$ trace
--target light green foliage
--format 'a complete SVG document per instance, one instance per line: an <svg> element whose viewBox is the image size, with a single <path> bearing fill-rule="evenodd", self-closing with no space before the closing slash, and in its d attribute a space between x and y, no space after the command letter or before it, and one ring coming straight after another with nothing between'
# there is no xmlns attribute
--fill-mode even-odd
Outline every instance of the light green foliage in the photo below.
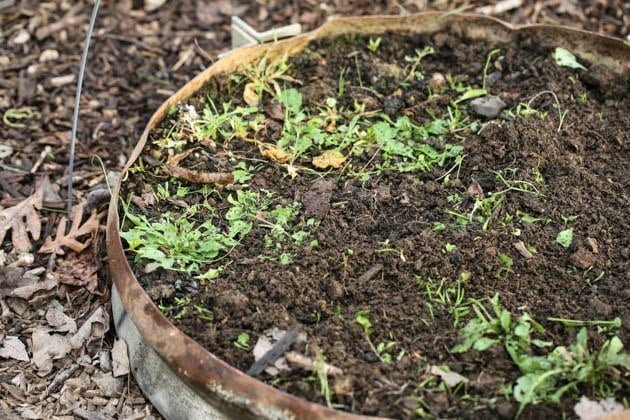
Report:
<svg viewBox="0 0 630 420"><path fill-rule="evenodd" d="M295 89L292 88L281 91L278 97L279 102L285 106L285 117L282 136L277 143L278 146L295 157L294 158L302 155L314 147L322 144L326 137L325 132L321 129L322 119L318 117L308 118L307 114L302 109L302 95Z"/></svg>
<svg viewBox="0 0 630 420"><path fill-rule="evenodd" d="M362 327L365 334L368 335L372 332L371 331L372 325L368 317L370 311L366 310L361 310L356 312L355 317L356 322Z"/></svg>
<svg viewBox="0 0 630 420"><path fill-rule="evenodd" d="M552 57L556 63L561 66L573 68L574 69L586 70L588 69L578 62L575 56L569 51L561 47L557 47L552 54Z"/></svg>
<svg viewBox="0 0 630 420"><path fill-rule="evenodd" d="M513 260L511 257L506 254L502 253L498 255L503 264L503 267L500 268L497 273L497 277L506 279L505 278L512 272Z"/></svg>
<svg viewBox="0 0 630 420"><path fill-rule="evenodd" d="M199 224L192 221L196 213L196 207L191 207L181 216L175 217L168 213L164 214L158 221L150 222L145 215L135 215L126 210L126 219L131 222L132 227L120 233L121 237L127 241L129 251L135 253L135 261L145 260L149 261L145 269L149 271L156 267L190 273L198 272L203 265L210 264L214 262L229 249L239 243L234 237L224 235L210 218L204 222Z"/></svg>
<svg viewBox="0 0 630 420"><path fill-rule="evenodd" d="M432 46L425 46L422 50L416 49L413 57L406 56L405 61L410 64L405 69L406 76L400 84L404 84L411 80L422 80L424 77L423 73L419 70L420 65L423 58L436 52Z"/></svg>
<svg viewBox="0 0 630 420"><path fill-rule="evenodd" d="M576 391L579 384L589 384L593 389L610 390L621 386L614 368L630 369L630 354L622 353L623 345L618 337L614 337L604 343L599 351L591 352L588 346L586 328L582 328L577 335L576 342L568 346L558 346L553 351L541 356L532 354L531 346L542 348L553 346L551 342L533 338L532 334L545 334L545 329L524 311L516 322L511 313L500 305L498 293L491 300L493 315L481 304L472 305L477 317L472 319L459 333L463 341L451 350L457 354L472 349L483 351L495 345L502 345L521 372L522 376L518 378L513 388L514 398L521 403L517 417L526 405L544 402L558 403L563 395L570 391Z"/></svg>
<svg viewBox="0 0 630 420"><path fill-rule="evenodd" d="M234 170L231 172L234 177L234 181L239 184L247 185L248 181L253 178L255 172L258 168L250 165L248 166L246 162L240 161L234 166Z"/></svg>
<svg viewBox="0 0 630 420"><path fill-rule="evenodd" d="M443 278L437 281L429 277L424 283L419 276L417 279L420 285L424 287L427 300L426 304L430 312L432 318L435 318L435 305L438 304L445 308L453 318L454 327L457 327L461 321L470 311L470 305L475 301L470 299L466 300L464 285L470 278L470 273L462 272L456 282L450 285L447 283L447 279Z"/></svg>
<svg viewBox="0 0 630 420"><path fill-rule="evenodd" d="M571 246L573 239L573 228L568 228L570 229L563 230L559 232L556 238L556 242L560 245L565 248L569 248Z"/></svg>
<svg viewBox="0 0 630 420"><path fill-rule="evenodd" d="M370 38L368 42L368 48L370 51L375 52L377 51L381 43L382 39L381 37L376 37L378 38Z"/></svg>
<svg viewBox="0 0 630 420"><path fill-rule="evenodd" d="M199 318L208 321L212 321L214 320L214 316L213 312L209 309L201 305L195 305L194 308L195 308L195 312L198 314Z"/></svg>
<svg viewBox="0 0 630 420"><path fill-rule="evenodd" d="M317 380L319 384L319 392L324 398L328 407L333 408L332 397L333 393L329 385L327 372L326 371L326 360L325 356L322 351L318 350L313 366L313 371L315 372Z"/></svg>
<svg viewBox="0 0 630 420"><path fill-rule="evenodd" d="M233 342L234 346L240 349L245 351L249 350L249 346L250 336L248 333L243 332L238 335L237 339Z"/></svg>
<svg viewBox="0 0 630 420"><path fill-rule="evenodd" d="M217 140L228 141L236 137L246 137L248 129L255 124L250 116L257 113L258 109L255 107L243 107L239 106L232 110L229 102L222 104L223 108L222 112L218 112L211 101L210 104L205 106L201 115L194 121L192 126L195 137L198 140L208 139Z"/></svg>
<svg viewBox="0 0 630 420"><path fill-rule="evenodd" d="M263 91L274 97L279 96L281 91L280 82L297 82L295 79L287 75L290 66L287 61L287 56L285 55L278 58L270 60L268 56L264 56L263 58L255 63L245 66L242 71L241 76L249 82L254 84L254 89L257 94L262 96ZM237 75L236 80L241 79Z"/></svg>
<svg viewBox="0 0 630 420"><path fill-rule="evenodd" d="M355 321L362 327L366 340L374 354L384 363L390 363L392 360L392 356L388 351L397 345L396 341L380 342L375 347L370 336L373 332L372 328L372 324L368 317L370 311L366 310L360 310L355 313ZM404 356L404 351L399 356L398 360ZM390 338L392 337L390 332Z"/></svg>
<svg viewBox="0 0 630 420"><path fill-rule="evenodd" d="M394 122L382 115L383 120L372 125L368 130L368 137L374 140L383 156L382 169L394 169L401 172L426 171L435 166L443 166L448 159L458 156L463 152L463 146L446 143L441 152L426 143L430 135L439 135L447 133L451 129L444 120L435 119L423 126L414 125L407 116L401 117Z"/></svg>

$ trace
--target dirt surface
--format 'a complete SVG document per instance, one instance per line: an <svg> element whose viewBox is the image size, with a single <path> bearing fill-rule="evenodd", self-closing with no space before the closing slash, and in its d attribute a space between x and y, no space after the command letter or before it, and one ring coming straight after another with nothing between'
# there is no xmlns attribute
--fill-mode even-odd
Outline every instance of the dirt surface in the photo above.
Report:
<svg viewBox="0 0 630 420"><path fill-rule="evenodd" d="M74 186L75 204L85 200L88 210L105 206L107 193L103 172L92 156L99 156L113 181L152 112L169 95L216 59L217 54L229 50L229 16L236 13L261 30L292 22L301 22L304 29L312 29L332 15L389 13L396 14L426 10L446 10L461 6L460 2L337 2L334 6L311 2L197 2L185 1L169 2L152 11L144 10L142 1L103 2L90 52L81 105L81 119ZM159 416L145 400L132 378L125 375L110 378L109 359L120 357L121 351L111 351L115 332L109 326L108 278L101 237L80 236L81 242L93 244L81 253L66 249L66 254L56 259L40 253L18 259L8 233L2 245L0 347L15 345L14 336L25 345L25 353L3 353L0 363L2 416L28 418L74 417L79 418L138 418ZM11 1L0 2L0 109L5 116L8 110L28 107L35 114L0 124L0 143L7 151L0 160L1 208L11 208L31 196L43 174L50 177L42 210L37 210L43 226L39 239L31 238L34 250L39 250L47 236L55 234L66 200L67 153L78 63L92 4L87 3ZM586 2L577 6L567 2L526 2L521 7L496 15L514 23L541 22L567 24L622 37L628 33L628 10L622 1ZM43 357L53 363L44 369L33 361L33 357L56 349L44 346L33 347L33 334L38 327L57 329L46 334L68 338L71 334L45 314L58 312L60 302L63 313L82 325L90 326L96 313L105 329L92 328L85 341L64 355ZM20 291L22 297L9 295L23 286L35 288ZM342 191L335 185L334 197ZM54 280L46 283L48 273Z"/></svg>
<svg viewBox="0 0 630 420"><path fill-rule="evenodd" d="M422 151L422 159L463 146L461 165L451 158L417 167L417 159L387 148L397 137L378 133L343 149L344 163L339 171L312 171L326 145L297 154L290 144L270 157L258 141L281 146L291 120L290 104L262 95L263 127L254 134L211 134L200 142L188 138L181 121L192 116L183 104L154 132L142 158L153 168L135 165L122 193L123 202L133 202L128 211L158 222L166 212L198 224L213 217L224 231L237 193L271 191L269 209L299 202L300 214L283 228L291 235L303 231L315 245L273 237L274 214L257 202L253 228L220 262L192 270L193 275L221 266L219 277L208 281L146 265L151 259L135 257L136 274L160 308L178 327L226 361L246 372L255 360L251 349L262 336L299 327L304 336L291 349L313 360L321 357L344 373L330 379L333 406L358 413L402 418L425 411L436 417L462 418L472 410L480 416L514 416L519 404L501 394L520 374L502 348L458 354L451 350L462 341L457 329L474 317L471 303L499 294L502 305L516 316L524 310L547 330L540 336L560 346L574 342L577 331L547 319L610 320L619 317L623 325L615 334L627 344L630 315L626 303L628 242L622 226L628 215L628 148L628 82L589 62L584 73L556 65L551 51L521 38L515 45L490 45L440 34L431 38L383 36L380 45L371 52L368 47L378 36L324 40L291 59L283 89L297 88L306 116L328 114L319 125L332 134L351 124L352 117L342 111L361 105L364 128L387 121L410 121L429 130L427 138L413 137L405 144ZM229 173L251 162L256 164L245 184L212 187L201 194L180 194L178 186L191 186L171 178L163 165L167 152L184 157L180 165L198 172ZM260 375L262 379L290 393L325 404L326 399L312 373L292 361L290 370ZM229 101L231 111L247 105L247 84L237 76L212 82L194 102L200 116L210 97L215 107ZM479 118L471 101L461 99L466 86L480 88L486 79L488 91L502 99L504 112L493 118ZM563 399L563 410L542 404L526 408L525 418L558 417L570 413L580 395L597 398L588 387L580 387L573 397ZM429 366L445 365L470 380L460 391L438 392ZM461 291L468 316L455 317L457 289ZM414 67L410 58L429 47L435 50ZM547 114L519 115L518 105L528 105ZM559 244L558 233L571 229L573 238L567 246ZM444 131L436 127L461 112L460 120ZM594 346L601 346L607 337L591 330ZM496 55L484 77L485 60L497 48ZM612 394L620 397L629 391L620 383ZM358 320L360 312L371 324L367 332ZM169 137L186 143L179 146L164 146ZM449 302L436 302L441 289ZM281 153L295 153L288 164ZM190 210L203 201L207 210ZM200 306L213 315L201 317ZM245 333L251 342L238 342Z"/></svg>

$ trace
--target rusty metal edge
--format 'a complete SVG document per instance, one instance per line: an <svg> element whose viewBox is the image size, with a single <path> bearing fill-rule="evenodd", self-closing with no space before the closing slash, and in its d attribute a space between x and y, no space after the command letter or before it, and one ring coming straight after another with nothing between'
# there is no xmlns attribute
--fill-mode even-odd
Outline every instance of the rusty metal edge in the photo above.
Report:
<svg viewBox="0 0 630 420"><path fill-rule="evenodd" d="M248 376L219 359L171 324L150 299L136 279L126 259L118 231L118 198L124 175L115 187L109 207L107 227L107 247L110 271L126 315L130 316L145 341L181 379L213 405L217 406L229 416L239 417L321 419L337 418L357 419L366 417L337 411L292 396ZM276 43L242 48L228 55L197 76L162 104L152 116L125 167L123 174L135 163L145 145L150 131L166 114L170 107L190 97L215 75L222 72L234 71L244 63L250 62L267 53L273 55L298 53L311 39L350 33L368 33L403 32L429 34L444 30L467 35L474 39L505 42L515 41L521 37L529 37L546 46L562 46L619 74L630 73L630 50L621 40L581 30L551 25L529 25L517 27L493 18L477 15L428 12L404 17L394 16L380 16L341 18L328 22L315 31Z"/></svg>

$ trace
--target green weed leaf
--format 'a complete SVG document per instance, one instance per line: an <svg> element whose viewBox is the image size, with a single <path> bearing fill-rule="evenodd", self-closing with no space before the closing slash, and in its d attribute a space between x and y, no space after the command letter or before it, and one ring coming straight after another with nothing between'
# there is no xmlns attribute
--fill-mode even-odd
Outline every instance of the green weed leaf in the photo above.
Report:
<svg viewBox="0 0 630 420"><path fill-rule="evenodd" d="M560 66L569 67L575 69L587 70L588 69L578 62L575 56L569 51L561 47L557 47L552 54L552 57L556 63Z"/></svg>
<svg viewBox="0 0 630 420"><path fill-rule="evenodd" d="M556 238L556 242L560 245L565 248L569 248L572 243L573 239L573 228L570 228L559 232Z"/></svg>

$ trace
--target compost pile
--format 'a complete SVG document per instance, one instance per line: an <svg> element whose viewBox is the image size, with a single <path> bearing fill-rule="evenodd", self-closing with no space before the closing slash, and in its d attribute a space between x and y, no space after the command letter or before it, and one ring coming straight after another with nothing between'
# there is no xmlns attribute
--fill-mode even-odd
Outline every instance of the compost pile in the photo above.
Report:
<svg viewBox="0 0 630 420"><path fill-rule="evenodd" d="M567 413L582 394L595 400L628 395L630 356L621 349L627 341L630 316L627 282L628 238L622 227L628 216L628 79L572 54L562 47L542 49L527 39L508 45L491 45L441 33L431 37L386 34L342 37L314 42L297 56L266 56L230 75L219 75L187 103L178 104L152 133L140 159L131 167L121 195L122 235L136 275L159 308L174 324L225 361L245 371L286 331L299 328L291 349L259 378L294 395L354 413L397 417L428 414L440 417L460 417L473 410L481 415L559 416L558 402Z"/></svg>

